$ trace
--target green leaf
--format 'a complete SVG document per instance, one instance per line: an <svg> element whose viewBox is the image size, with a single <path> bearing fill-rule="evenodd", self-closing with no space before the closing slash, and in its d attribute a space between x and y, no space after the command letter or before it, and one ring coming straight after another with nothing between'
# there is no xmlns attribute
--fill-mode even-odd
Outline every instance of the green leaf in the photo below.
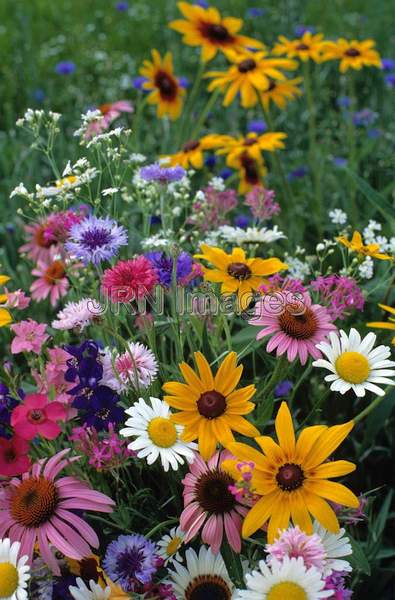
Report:
<svg viewBox="0 0 395 600"><path fill-rule="evenodd" d="M369 576L370 576L371 572L369 561L360 543L354 539L349 536L352 548L353 554L349 558L350 562L354 568Z"/></svg>
<svg viewBox="0 0 395 600"><path fill-rule="evenodd" d="M372 188L365 180L360 177L353 171L347 168L344 169L355 182L358 188L372 206L383 215L385 219L389 219L395 221L395 209L390 202L388 202L384 196Z"/></svg>

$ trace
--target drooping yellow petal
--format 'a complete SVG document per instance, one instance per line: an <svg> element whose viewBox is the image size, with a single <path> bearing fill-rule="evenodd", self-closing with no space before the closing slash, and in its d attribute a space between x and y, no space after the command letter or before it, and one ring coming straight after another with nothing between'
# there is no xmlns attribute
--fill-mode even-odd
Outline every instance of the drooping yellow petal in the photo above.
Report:
<svg viewBox="0 0 395 600"><path fill-rule="evenodd" d="M325 480L308 480L303 484L307 491L331 501L352 508L358 508L360 502L353 492L343 485L339 483Z"/></svg>
<svg viewBox="0 0 395 600"><path fill-rule="evenodd" d="M328 429L318 438L305 458L304 465L305 469L310 469L324 462L337 448L343 441L354 427L354 421L350 421L340 425L333 426Z"/></svg>
<svg viewBox="0 0 395 600"><path fill-rule="evenodd" d="M276 491L261 498L251 509L245 517L242 527L242 536L245 538L249 537L265 524L271 515L280 494Z"/></svg>
<svg viewBox="0 0 395 600"><path fill-rule="evenodd" d="M269 522L268 533L268 542L273 543L274 539L277 537L278 533L287 528L289 523L290 517L290 507L289 494L282 494L277 500L274 508Z"/></svg>
<svg viewBox="0 0 395 600"><path fill-rule="evenodd" d="M334 533L339 532L339 523L336 514L326 501L317 495L304 491L304 497L308 509L315 519L326 529Z"/></svg>
<svg viewBox="0 0 395 600"><path fill-rule="evenodd" d="M303 490L296 490L290 494L290 502L291 516L294 526L298 525L299 527L309 535L313 533L313 527L312 522L306 503L305 498L305 494Z"/></svg>
<svg viewBox="0 0 395 600"><path fill-rule="evenodd" d="M212 431L211 422L207 419L201 419L199 426L199 430L198 441L199 451L203 459L207 461L212 457L216 450L217 441Z"/></svg>
<svg viewBox="0 0 395 600"><path fill-rule="evenodd" d="M320 465L311 470L308 474L308 478L320 479L324 479L343 476L352 472L356 469L356 465L348 461L342 460L332 461Z"/></svg>
<svg viewBox="0 0 395 600"><path fill-rule="evenodd" d="M290 460L294 456L295 450L295 437L292 419L287 403L283 401L278 412L275 422L275 426L279 444L284 452L285 456Z"/></svg>
<svg viewBox="0 0 395 600"><path fill-rule="evenodd" d="M206 390L214 390L214 380L210 366L208 362L204 356L201 352L195 352L194 354L196 362L198 367L200 378L205 389Z"/></svg>

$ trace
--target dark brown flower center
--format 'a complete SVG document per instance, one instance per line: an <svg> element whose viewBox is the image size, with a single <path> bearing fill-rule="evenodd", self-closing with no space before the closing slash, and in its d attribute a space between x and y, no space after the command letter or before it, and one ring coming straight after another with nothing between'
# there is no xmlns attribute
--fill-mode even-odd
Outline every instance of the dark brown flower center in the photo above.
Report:
<svg viewBox="0 0 395 600"><path fill-rule="evenodd" d="M254 186L258 184L260 180L259 176L259 172L257 166L256 161L245 152L240 156L241 164L242 168L244 169L244 173L245 179L248 183Z"/></svg>
<svg viewBox="0 0 395 600"><path fill-rule="evenodd" d="M13 518L19 525L29 528L36 528L47 522L55 513L58 501L58 490L53 482L42 477L32 477L23 480L13 493L10 503L10 511Z"/></svg>
<svg viewBox="0 0 395 600"><path fill-rule="evenodd" d="M174 78L165 71L158 71L155 77L155 86L159 89L160 95L162 99L170 101L175 99L177 95L178 86Z"/></svg>
<svg viewBox="0 0 395 600"><path fill-rule="evenodd" d="M256 64L255 60L251 59L246 59L242 61L238 64L238 69L240 73L246 73L255 69L256 68Z"/></svg>
<svg viewBox="0 0 395 600"><path fill-rule="evenodd" d="M204 22L201 22L199 28L202 35L213 43L218 45L229 44L234 41L234 37L231 35L226 27L220 24L216 24Z"/></svg>
<svg viewBox="0 0 395 600"><path fill-rule="evenodd" d="M271 91L276 88L277 85L275 81L274 80L270 80L270 82L268 88L264 91Z"/></svg>
<svg viewBox="0 0 395 600"><path fill-rule="evenodd" d="M203 393L200 397L197 403L198 410L201 415L209 419L212 419L218 417L224 413L226 409L226 401L224 396L215 390L211 390Z"/></svg>
<svg viewBox="0 0 395 600"><path fill-rule="evenodd" d="M65 271L64 266L62 262L56 259L47 269L44 276L45 281L49 284L54 284L58 280L62 279L65 275Z"/></svg>
<svg viewBox="0 0 395 600"><path fill-rule="evenodd" d="M310 47L304 43L301 43L296 46L296 50L301 51L305 51L310 49Z"/></svg>
<svg viewBox="0 0 395 600"><path fill-rule="evenodd" d="M291 337L300 340L310 339L318 330L318 321L316 316L312 310L308 308L305 308L303 314L296 314L292 310L292 308L286 308L284 312L279 317L279 324L283 332Z"/></svg>
<svg viewBox="0 0 395 600"><path fill-rule="evenodd" d="M200 142L195 140L191 140L184 144L183 149L184 152L188 152L194 150L199 147Z"/></svg>
<svg viewBox="0 0 395 600"><path fill-rule="evenodd" d="M220 576L213 574L207 575L200 575L194 578L189 584L185 591L185 600L231 600L232 593L226 581Z"/></svg>
<svg viewBox="0 0 395 600"><path fill-rule="evenodd" d="M207 513L219 515L231 512L235 507L236 503L235 496L229 490L229 486L234 484L234 479L227 473L217 468L202 474L196 484L195 488L196 498L202 509Z"/></svg>
<svg viewBox="0 0 395 600"><path fill-rule="evenodd" d="M39 409L34 409L28 412L28 420L30 423L37 424L44 422L46 419L45 415L43 411Z"/></svg>
<svg viewBox="0 0 395 600"><path fill-rule="evenodd" d="M97 582L99 578L98 567L97 561L93 558L84 558L80 563L80 576L84 579L88 581L93 580Z"/></svg>
<svg viewBox="0 0 395 600"><path fill-rule="evenodd" d="M99 108L100 112L104 115L106 115L110 110L112 106L112 104L110 103L105 103L99 106Z"/></svg>
<svg viewBox="0 0 395 600"><path fill-rule="evenodd" d="M244 263L238 262L234 262L236 263L231 263L228 267L228 274L233 277L239 280L243 280L247 279L251 277L251 271L249 267Z"/></svg>
<svg viewBox="0 0 395 600"><path fill-rule="evenodd" d="M292 491L302 486L305 477L302 469L299 465L291 463L287 463L280 468L277 473L276 478L279 487L284 491Z"/></svg>
<svg viewBox="0 0 395 600"><path fill-rule="evenodd" d="M358 49L354 48L349 48L349 49L345 51L345 55L349 57L355 57L360 56L360 52Z"/></svg>

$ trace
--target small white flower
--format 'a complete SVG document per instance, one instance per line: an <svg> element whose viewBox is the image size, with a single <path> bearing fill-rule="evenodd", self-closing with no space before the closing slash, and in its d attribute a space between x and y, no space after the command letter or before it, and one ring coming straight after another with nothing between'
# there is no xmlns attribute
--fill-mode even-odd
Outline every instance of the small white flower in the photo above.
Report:
<svg viewBox="0 0 395 600"><path fill-rule="evenodd" d="M249 227L246 229L224 225L220 227L218 231L223 238L230 243L240 245L248 243L271 243L275 241L286 237L283 232L279 230L276 224L273 229L253 227Z"/></svg>
<svg viewBox="0 0 395 600"><path fill-rule="evenodd" d="M209 181L208 185L213 188L217 191L224 191L225 189L225 185L224 180L220 177L214 177Z"/></svg>
<svg viewBox="0 0 395 600"><path fill-rule="evenodd" d="M374 271L374 263L372 257L368 256L367 256L363 262L359 265L358 270L360 276L364 279L370 279L373 277Z"/></svg>
<svg viewBox="0 0 395 600"><path fill-rule="evenodd" d="M288 266L288 270L291 277L302 280L304 280L306 276L310 274L311 269L309 264L295 257L292 257L287 254L285 256L285 261Z"/></svg>
<svg viewBox="0 0 395 600"><path fill-rule="evenodd" d="M128 444L129 449L137 452L138 458L146 458L149 466L159 458L164 470L168 471L170 467L174 470L178 470L180 464L184 464L185 460L189 463L194 461L194 452L197 448L197 444L191 442L187 443L180 438L184 427L175 424L171 419L171 411L166 402L154 397L150 397L151 406L142 398L131 407L124 412L131 417L125 423L126 427L120 430L120 435L127 437L135 437L135 440Z"/></svg>
<svg viewBox="0 0 395 600"><path fill-rule="evenodd" d="M342 210L337 208L332 210L328 212L331 221L333 224L344 225L347 221L347 214Z"/></svg>
<svg viewBox="0 0 395 600"><path fill-rule="evenodd" d="M12 198L16 196L29 196L29 192L28 191L22 182L19 185L14 188L10 195L10 198Z"/></svg>
<svg viewBox="0 0 395 600"><path fill-rule="evenodd" d="M395 376L395 362L388 360L391 355L391 348L381 345L374 348L376 336L373 332L368 333L362 341L357 329L351 328L348 336L344 330L340 330L340 336L334 332L329 333L329 343L322 342L316 346L327 358L313 362L313 366L327 369L332 372L324 380L331 383L330 389L344 394L352 389L357 397L364 397L367 390L381 396L385 393L377 384L395 385L395 382L391 378Z"/></svg>
<svg viewBox="0 0 395 600"><path fill-rule="evenodd" d="M103 589L99 584L97 584L92 580L89 581L89 589L81 578L77 578L76 581L78 587L73 586L69 586L69 591L72 596L75 600L107 600L110 598L111 590L109 586Z"/></svg>
<svg viewBox="0 0 395 600"><path fill-rule="evenodd" d="M344 572L351 572L352 568L350 564L347 560L343 560L340 558L352 555L352 549L349 538L345 534L345 529L341 527L338 533L334 534L325 529L320 523L315 520L313 524L314 531L320 538L325 551L324 575L329 576L333 571Z"/></svg>
<svg viewBox="0 0 395 600"><path fill-rule="evenodd" d="M94 321L99 320L104 311L104 309L97 300L90 298L84 298L77 302L68 302L62 310L57 313L57 320L52 321L52 327L59 330L66 330L77 329L81 331Z"/></svg>
<svg viewBox="0 0 395 600"><path fill-rule="evenodd" d="M119 192L119 188L113 187L110 188L102 189L101 193L104 197L105 196L113 195Z"/></svg>
<svg viewBox="0 0 395 600"><path fill-rule="evenodd" d="M157 544L159 548L158 554L166 563L182 562L182 557L179 552L179 550L182 545L184 540L185 534L181 529L180 526L171 529L168 534L166 534L161 538Z"/></svg>
<svg viewBox="0 0 395 600"><path fill-rule="evenodd" d="M145 162L146 160L146 156L140 153L132 153L129 158L129 162L133 165L139 165Z"/></svg>

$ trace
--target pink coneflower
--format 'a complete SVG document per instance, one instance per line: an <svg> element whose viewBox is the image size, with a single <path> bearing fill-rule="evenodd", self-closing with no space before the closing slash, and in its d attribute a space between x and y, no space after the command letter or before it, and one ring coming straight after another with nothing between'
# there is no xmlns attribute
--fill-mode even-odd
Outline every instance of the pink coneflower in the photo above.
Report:
<svg viewBox="0 0 395 600"><path fill-rule="evenodd" d="M46 324L41 324L31 319L28 319L15 324L10 327L15 334L15 337L11 344L11 354L17 354L25 351L28 352L33 352L37 354L40 354L43 345L50 337L45 333L46 329Z"/></svg>
<svg viewBox="0 0 395 600"><path fill-rule="evenodd" d="M336 330L336 326L332 324L330 316L326 308L317 304L313 304L308 293L300 294L283 290L275 294L265 294L257 303L255 309L255 315L248 323L258 327L263 326L262 330L258 332L256 339L258 340L268 335L272 335L266 347L267 353L277 348L276 355L280 356L286 353L288 361L293 362L297 356L303 366L306 362L309 355L316 359L321 358L321 352L314 346L324 340L330 331Z"/></svg>
<svg viewBox="0 0 395 600"><path fill-rule="evenodd" d="M98 108L104 117L97 121L93 121L88 127L85 134L85 138L88 139L99 134L107 129L113 121L117 119L122 113L133 113L134 111L133 105L129 101L122 100L112 103L101 104Z"/></svg>
<svg viewBox="0 0 395 600"><path fill-rule="evenodd" d="M139 256L134 259L120 261L113 267L105 270L102 281L102 287L103 291L114 303L129 302L143 297L150 293L158 282L158 276L151 262L144 256Z"/></svg>
<svg viewBox="0 0 395 600"><path fill-rule="evenodd" d="M29 296L27 296L23 290L19 289L9 293L6 287L4 291L4 296L6 296L6 299L2 307L7 308L12 308L20 310L23 310L29 306L31 300Z"/></svg>
<svg viewBox="0 0 395 600"><path fill-rule="evenodd" d="M82 332L87 326L95 322L99 322L104 311L105 310L97 300L90 298L84 298L77 302L70 302L65 305L64 309L58 312L57 319L52 322L52 327L61 330L68 330L75 329Z"/></svg>
<svg viewBox="0 0 395 600"><path fill-rule="evenodd" d="M39 261L36 268L32 270L32 274L38 277L38 279L34 281L30 288L32 294L32 298L38 301L44 300L49 296L52 307L55 306L59 299L67 293L69 286L69 282L66 276L65 265L61 260L54 260L48 263L41 261Z"/></svg>
<svg viewBox="0 0 395 600"><path fill-rule="evenodd" d="M30 467L30 460L28 456L29 448L29 443L25 440L15 435L10 439L0 438L0 476L9 477L13 477L26 472Z"/></svg>
<svg viewBox="0 0 395 600"><path fill-rule="evenodd" d="M55 575L60 576L59 565L50 548L51 545L65 556L79 561L92 555L91 546L97 548L100 544L95 532L81 517L74 513L73 509L78 511L91 510L108 513L112 512L114 503L108 496L93 490L84 482L72 476L56 479L59 472L79 457L64 459L70 449L65 449L49 459L35 463L30 472L25 473L21 478L13 478L7 485L3 486L3 492L0 496L0 538L7 536L13 541L21 541L21 555L27 555L31 564L35 544L38 542L39 554Z"/></svg>
<svg viewBox="0 0 395 600"><path fill-rule="evenodd" d="M213 553L218 554L222 543L224 532L230 545L235 552L241 552L241 529L242 519L248 510L238 502L236 498L229 489L235 482L228 472L223 471L220 466L224 460L232 458L228 451L216 452L207 464L197 452L194 462L190 466L190 471L183 480L184 488L183 494L184 500L184 509L180 518L181 529L186 533L185 544L189 541L202 529L201 537L203 542L209 544Z"/></svg>
<svg viewBox="0 0 395 600"><path fill-rule="evenodd" d="M48 228L48 222L46 220L32 225L28 225L24 227L26 234L27 232L28 242L19 248L19 253L27 253L28 257L34 261L47 261L53 252L57 250L58 247L55 239L47 236Z"/></svg>
<svg viewBox="0 0 395 600"><path fill-rule="evenodd" d="M129 385L138 388L147 388L155 380L158 370L158 363L152 351L143 344L138 342L128 342L127 349L124 353L113 356L107 351L101 355L101 361L103 365L103 371L102 382L118 392L127 389Z"/></svg>
<svg viewBox="0 0 395 600"><path fill-rule="evenodd" d="M267 544L265 550L269 555L268 560L269 564L273 558L282 563L285 556L292 558L302 557L307 568L314 567L323 572L326 556L326 552L320 537L317 533L310 535L305 534L298 526L294 527L290 527L282 532L273 544Z"/></svg>
<svg viewBox="0 0 395 600"><path fill-rule="evenodd" d="M50 401L46 395L40 394L30 394L25 396L23 403L17 406L13 411L11 417L11 424L15 431L15 433L24 439L30 440L39 435L46 439L54 440L62 431L57 422L65 420L66 414L66 409L60 402L54 401Z"/></svg>

